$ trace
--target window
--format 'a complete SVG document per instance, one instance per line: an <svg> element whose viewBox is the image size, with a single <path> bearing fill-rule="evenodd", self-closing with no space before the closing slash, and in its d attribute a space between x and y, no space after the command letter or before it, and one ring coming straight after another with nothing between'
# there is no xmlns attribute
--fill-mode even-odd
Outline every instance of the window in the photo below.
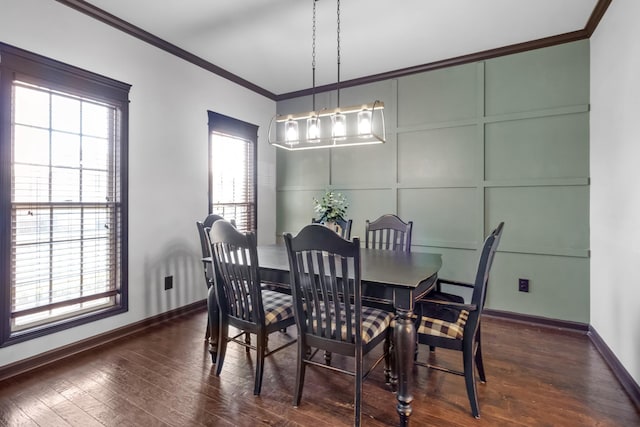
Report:
<svg viewBox="0 0 640 427"><path fill-rule="evenodd" d="M0 343L4 345L22 341L127 310L127 233L126 176L128 85L5 45L0 43L0 118L2 125L0 135L1 172L0 179L0 244L2 248L0 288L4 297L2 301Z"/></svg>
<svg viewBox="0 0 640 427"><path fill-rule="evenodd" d="M255 231L257 226L256 156L257 140L257 126L209 111L209 162L210 178L209 189L210 213L218 214L229 220L234 219L237 227L241 231Z"/></svg>

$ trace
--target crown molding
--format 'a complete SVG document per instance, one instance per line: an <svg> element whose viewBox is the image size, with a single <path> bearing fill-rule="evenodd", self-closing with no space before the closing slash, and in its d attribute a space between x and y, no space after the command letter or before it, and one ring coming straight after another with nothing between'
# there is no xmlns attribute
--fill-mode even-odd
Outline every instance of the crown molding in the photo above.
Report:
<svg viewBox="0 0 640 427"><path fill-rule="evenodd" d="M590 38L610 4L612 0L598 0L590 17L584 29L539 39L442 60L340 82L340 88L351 87L454 66L556 45ZM158 37L107 12L83 0L55 0L61 3L174 55L263 96L275 101L280 101L309 95L335 90L336 83L280 94L275 94Z"/></svg>
<svg viewBox="0 0 640 427"><path fill-rule="evenodd" d="M102 22L167 52L215 74L270 99L275 100L277 95L236 75L216 65L156 36L95 6L82 0L55 0L60 3L74 9Z"/></svg>

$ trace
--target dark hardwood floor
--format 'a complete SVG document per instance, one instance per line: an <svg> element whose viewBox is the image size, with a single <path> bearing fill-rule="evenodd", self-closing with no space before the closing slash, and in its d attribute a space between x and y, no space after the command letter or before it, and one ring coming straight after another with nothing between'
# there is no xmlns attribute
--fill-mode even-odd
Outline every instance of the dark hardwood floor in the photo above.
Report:
<svg viewBox="0 0 640 427"><path fill-rule="evenodd" d="M323 370L308 368L301 405L294 409L291 404L295 373L295 345L267 358L261 397L252 396L255 356L230 342L221 377L216 377L203 336L206 319L204 311L178 318L98 349L92 350L0 383L0 426L184 426L201 425L224 426L327 426L350 425L352 421L352 378ZM481 420L471 417L462 377L416 367L412 426L640 426L640 415L588 338L578 333L536 327L487 317L483 322L483 346L488 383L479 385ZM383 369L380 365L364 383L363 424L367 426L396 426L395 397L384 383ZM457 366L460 362L458 354L439 349L435 355L438 362ZM421 347L421 359L428 357L428 349ZM335 355L334 364L339 365L346 362ZM276 333L272 341L284 339Z"/></svg>

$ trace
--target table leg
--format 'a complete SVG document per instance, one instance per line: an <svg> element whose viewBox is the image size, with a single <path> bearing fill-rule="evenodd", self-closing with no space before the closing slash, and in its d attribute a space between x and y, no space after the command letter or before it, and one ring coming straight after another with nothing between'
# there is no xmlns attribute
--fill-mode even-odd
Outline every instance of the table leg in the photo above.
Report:
<svg viewBox="0 0 640 427"><path fill-rule="evenodd" d="M219 332L219 310L215 294L214 286L211 286L208 291L207 301L210 333L209 340L209 351L211 355L212 363L216 363L218 338Z"/></svg>
<svg viewBox="0 0 640 427"><path fill-rule="evenodd" d="M412 378L411 374L416 342L416 333L412 310L398 309L397 314L394 332L395 344L395 355L398 379L397 396L397 411L400 417L400 426L409 426L409 418L412 412L411 404L413 400L412 389Z"/></svg>

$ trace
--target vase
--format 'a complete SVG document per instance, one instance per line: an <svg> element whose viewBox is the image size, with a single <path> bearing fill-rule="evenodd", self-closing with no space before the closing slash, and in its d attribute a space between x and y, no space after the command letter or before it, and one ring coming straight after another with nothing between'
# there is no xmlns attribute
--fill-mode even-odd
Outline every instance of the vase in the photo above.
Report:
<svg viewBox="0 0 640 427"><path fill-rule="evenodd" d="M333 220L328 220L324 222L325 227L329 228L330 229L340 235L342 235L342 231L343 231L341 226Z"/></svg>

